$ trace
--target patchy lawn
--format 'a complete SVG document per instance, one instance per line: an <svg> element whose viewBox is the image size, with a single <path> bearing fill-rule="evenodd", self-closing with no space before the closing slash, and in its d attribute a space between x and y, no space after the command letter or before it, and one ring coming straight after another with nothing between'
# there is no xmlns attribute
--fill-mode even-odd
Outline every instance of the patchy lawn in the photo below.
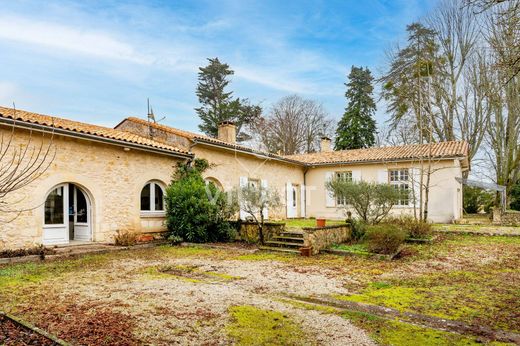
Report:
<svg viewBox="0 0 520 346"><path fill-rule="evenodd" d="M309 258L284 254L189 247L161 247L113 253L52 262L23 264L0 267L0 309L20 317L70 342L82 344L119 345L146 344L282 344L371 345L375 342L388 345L464 345L482 342L491 344L491 340L479 338L477 333L454 333L400 319L390 319L353 310L338 309L334 306L301 303L297 298L324 298L340 302L359 302L463 322L469 326L482 326L511 333L520 333L520 272L520 238L441 234L433 244L408 244L408 256L394 261L381 261L369 258L322 255Z"/></svg>
<svg viewBox="0 0 520 346"><path fill-rule="evenodd" d="M286 224L287 227L316 227L316 219L288 219L281 221ZM326 225L329 226L343 224L345 224L345 220L326 220Z"/></svg>

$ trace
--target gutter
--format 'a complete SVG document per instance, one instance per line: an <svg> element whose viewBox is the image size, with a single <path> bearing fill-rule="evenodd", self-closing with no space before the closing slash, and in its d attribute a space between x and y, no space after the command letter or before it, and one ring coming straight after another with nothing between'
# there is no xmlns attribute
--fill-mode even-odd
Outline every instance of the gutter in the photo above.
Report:
<svg viewBox="0 0 520 346"><path fill-rule="evenodd" d="M414 157L416 158L408 158L388 160L377 160L355 161L329 162L323 163L309 163L304 166L311 168L320 167L333 166L344 165L348 166L353 165L359 165L377 163L391 163L408 162L416 160L421 158ZM465 158L461 156L448 156L446 157L435 157L431 159L444 160L455 160L455 159L459 160Z"/></svg>
<svg viewBox="0 0 520 346"><path fill-rule="evenodd" d="M0 123L18 128L30 130L35 130L46 133L54 134L58 134L65 137L79 138L99 143L107 144L135 149L154 153L158 153L176 158L189 159L193 158L193 154L179 152L179 153L166 149L154 147L136 143L129 142L122 140L112 139L90 134L53 127L46 125L37 124L9 118L4 118L0 117Z"/></svg>

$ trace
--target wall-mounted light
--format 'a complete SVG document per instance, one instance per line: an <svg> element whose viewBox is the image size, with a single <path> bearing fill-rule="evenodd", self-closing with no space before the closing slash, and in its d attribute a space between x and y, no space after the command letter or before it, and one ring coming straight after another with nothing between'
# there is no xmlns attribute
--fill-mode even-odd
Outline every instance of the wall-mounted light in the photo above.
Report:
<svg viewBox="0 0 520 346"><path fill-rule="evenodd" d="M123 150L127 152L129 152L131 149L128 147L124 147Z"/></svg>

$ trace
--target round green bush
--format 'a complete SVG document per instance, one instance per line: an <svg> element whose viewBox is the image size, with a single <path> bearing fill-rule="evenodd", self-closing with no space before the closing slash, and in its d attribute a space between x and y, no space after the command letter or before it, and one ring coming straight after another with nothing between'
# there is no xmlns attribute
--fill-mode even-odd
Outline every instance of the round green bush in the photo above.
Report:
<svg viewBox="0 0 520 346"><path fill-rule="evenodd" d="M233 240L236 233L229 221L235 212L228 202L227 194L221 191L212 183L206 183L202 176L202 171L207 167L207 163L197 161L191 166L183 165L178 167L176 175L166 191L166 223L169 239L177 241L181 239L185 241L198 243Z"/></svg>
<svg viewBox="0 0 520 346"><path fill-rule="evenodd" d="M366 235L367 246L370 252L382 254L393 254L397 252L400 245L404 242L407 235L406 231L394 225L388 224L381 224L377 225L369 226L367 230Z"/></svg>

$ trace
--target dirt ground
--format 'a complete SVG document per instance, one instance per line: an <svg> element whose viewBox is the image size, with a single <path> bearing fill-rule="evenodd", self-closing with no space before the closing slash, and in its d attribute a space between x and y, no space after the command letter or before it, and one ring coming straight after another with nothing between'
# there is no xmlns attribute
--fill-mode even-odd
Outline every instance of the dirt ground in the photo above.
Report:
<svg viewBox="0 0 520 346"><path fill-rule="evenodd" d="M164 246L36 264L23 264L0 267L0 309L20 317L74 344L95 345L169 344L198 345L241 344L240 340L232 337L231 326L238 317L229 313L234 306L251 306L261 310L279 312L299 326L305 338L300 344L335 345L413 344L419 334L431 344L470 344L474 342L491 342L472 335L451 334L410 324L339 312L329 307L318 307L295 303L294 297L343 299L457 320L468 324L477 323L495 329L518 332L518 327L513 320L518 312L518 265L520 261L520 240L496 237L447 236L434 245L412 245L409 257L390 262L377 260L324 255L309 258L261 252L253 253L247 249L216 249ZM450 299L464 305L469 305L455 294L459 287L484 284L479 281L480 273L497 276L487 268L496 268L504 278L489 282L482 294L470 297L472 311L455 314L450 307ZM437 277L455 277L451 282L423 281ZM272 343L284 344L283 331L275 331L279 334ZM424 294L432 295L429 300L434 306L423 303ZM497 301L486 302L488 289ZM458 275L462 271L472 273L462 280Z"/></svg>

